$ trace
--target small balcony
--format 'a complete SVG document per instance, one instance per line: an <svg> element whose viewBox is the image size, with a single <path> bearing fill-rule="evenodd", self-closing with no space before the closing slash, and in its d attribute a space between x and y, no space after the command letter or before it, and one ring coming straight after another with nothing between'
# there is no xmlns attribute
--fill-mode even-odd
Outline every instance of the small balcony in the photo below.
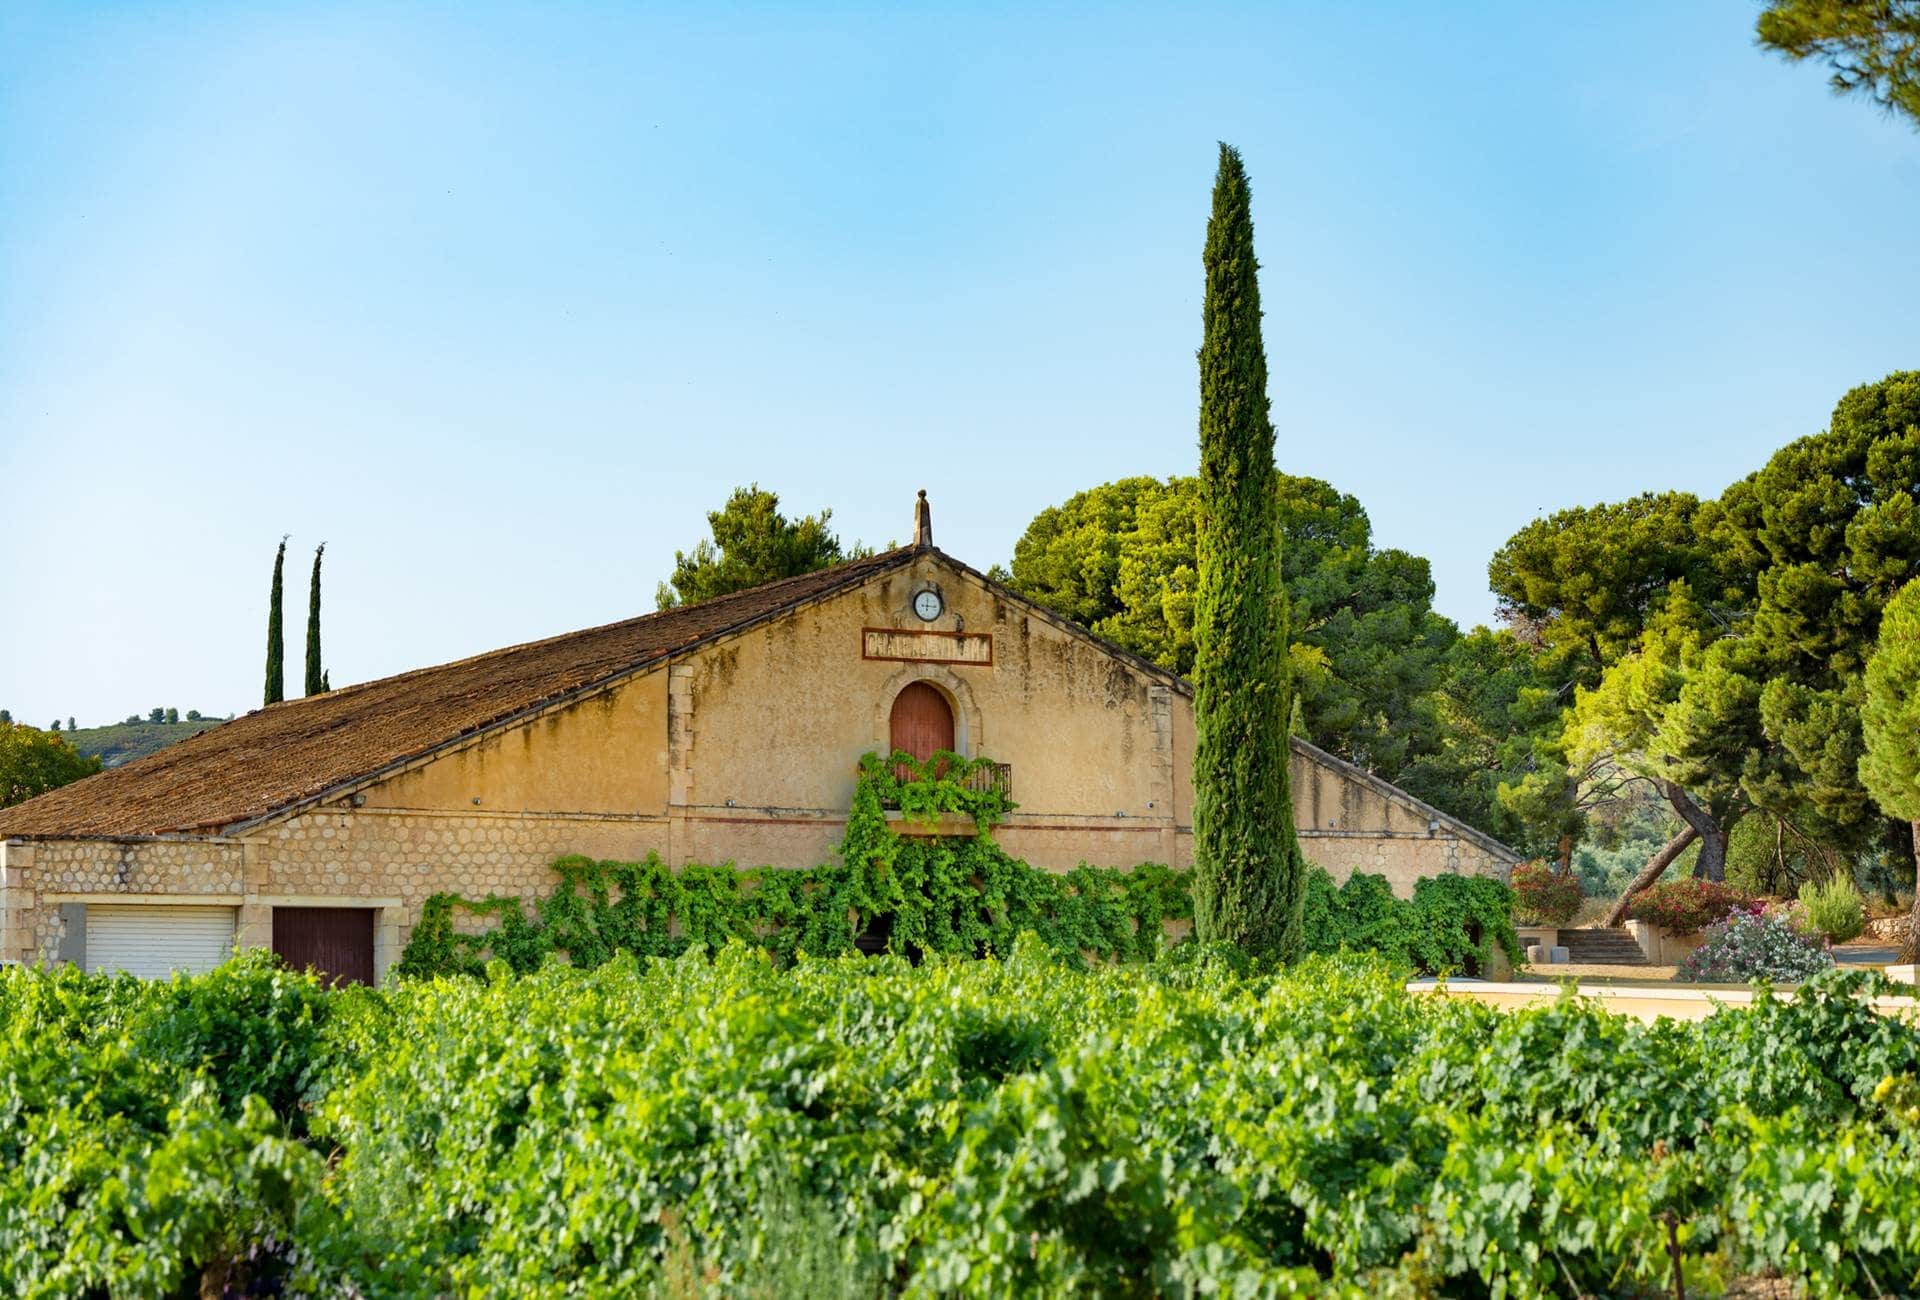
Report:
<svg viewBox="0 0 1920 1300"><path fill-rule="evenodd" d="M897 835L930 837L951 836L974 837L981 830L972 815L960 811L941 812L933 816L910 817L901 811L898 798L882 797L882 803L889 828ZM994 794L1007 803L1011 803L1011 764L985 763L974 767L961 778L958 784L973 794ZM901 781L915 780L919 775L905 767L895 769L894 776Z"/></svg>
<svg viewBox="0 0 1920 1300"><path fill-rule="evenodd" d="M981 766L968 773L961 783L965 789L978 793L997 793L1003 798L1011 800L1011 764L993 763ZM914 779L916 774L904 767L894 768L895 777L903 781ZM882 805L890 810L898 810L898 799L884 799Z"/></svg>

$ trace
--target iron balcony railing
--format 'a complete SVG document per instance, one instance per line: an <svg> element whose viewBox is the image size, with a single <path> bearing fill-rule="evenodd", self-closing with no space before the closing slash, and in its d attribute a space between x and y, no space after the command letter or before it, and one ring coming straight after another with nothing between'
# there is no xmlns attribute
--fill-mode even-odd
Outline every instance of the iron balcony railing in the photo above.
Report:
<svg viewBox="0 0 1920 1300"><path fill-rule="evenodd" d="M1005 798L1011 799L1011 764L994 763L982 766L969 773L963 784L970 790L981 793L994 792Z"/></svg>
<svg viewBox="0 0 1920 1300"><path fill-rule="evenodd" d="M1011 763L992 763L975 768L967 774L962 783L965 788L979 793L994 792L1007 799L1011 800ZM911 780L914 774L909 768L901 767L894 769L896 777L902 780ZM883 801L883 806L897 810L898 801L890 798Z"/></svg>

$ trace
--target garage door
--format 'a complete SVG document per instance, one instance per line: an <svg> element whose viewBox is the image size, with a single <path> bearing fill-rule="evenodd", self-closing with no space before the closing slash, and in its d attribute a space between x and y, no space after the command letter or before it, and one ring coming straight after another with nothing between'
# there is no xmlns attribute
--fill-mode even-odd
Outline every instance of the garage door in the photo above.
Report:
<svg viewBox="0 0 1920 1300"><path fill-rule="evenodd" d="M236 908L215 906L119 905L88 904L86 911L86 968L92 971L126 971L146 978L163 978L175 971L204 972L226 960L233 953Z"/></svg>
<svg viewBox="0 0 1920 1300"><path fill-rule="evenodd" d="M275 907L273 913L273 948L289 966L312 970L331 984L350 983L373 984L375 914L372 909L336 907Z"/></svg>

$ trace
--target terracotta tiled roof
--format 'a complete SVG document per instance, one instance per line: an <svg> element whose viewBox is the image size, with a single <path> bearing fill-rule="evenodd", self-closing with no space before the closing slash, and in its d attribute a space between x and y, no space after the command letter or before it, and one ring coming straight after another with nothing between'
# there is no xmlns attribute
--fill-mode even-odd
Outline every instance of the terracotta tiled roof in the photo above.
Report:
<svg viewBox="0 0 1920 1300"><path fill-rule="evenodd" d="M904 547L843 565L691 605L265 707L144 757L0 812L0 837L104 838L208 832L270 815L444 746L477 731L611 679L906 563L915 552Z"/></svg>

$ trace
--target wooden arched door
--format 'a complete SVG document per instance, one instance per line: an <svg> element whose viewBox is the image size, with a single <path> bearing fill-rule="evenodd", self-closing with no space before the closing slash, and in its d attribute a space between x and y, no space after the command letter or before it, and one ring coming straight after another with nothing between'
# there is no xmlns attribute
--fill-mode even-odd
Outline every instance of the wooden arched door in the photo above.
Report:
<svg viewBox="0 0 1920 1300"><path fill-rule="evenodd" d="M892 706L890 721L891 748L909 753L923 763L940 750L955 751L955 722L951 707L943 694L929 683L911 682L899 692Z"/></svg>

